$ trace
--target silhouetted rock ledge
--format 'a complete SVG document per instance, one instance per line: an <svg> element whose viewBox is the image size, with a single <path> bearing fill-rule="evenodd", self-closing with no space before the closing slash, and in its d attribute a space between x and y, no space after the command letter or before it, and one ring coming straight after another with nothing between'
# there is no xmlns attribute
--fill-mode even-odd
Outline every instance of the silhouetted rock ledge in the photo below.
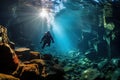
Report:
<svg viewBox="0 0 120 80"><path fill-rule="evenodd" d="M12 48L11 48L9 44L5 43L0 43L0 80L64 80L64 71L62 67L61 66L58 61L54 60L54 59L51 54L49 54L43 55L38 52L34 51L30 51L30 49L28 48L20 48L15 50Z"/></svg>

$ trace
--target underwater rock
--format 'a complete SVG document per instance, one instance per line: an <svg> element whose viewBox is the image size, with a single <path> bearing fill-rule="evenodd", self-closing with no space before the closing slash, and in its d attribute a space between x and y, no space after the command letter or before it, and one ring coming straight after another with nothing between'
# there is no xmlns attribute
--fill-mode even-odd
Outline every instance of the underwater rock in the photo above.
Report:
<svg viewBox="0 0 120 80"><path fill-rule="evenodd" d="M40 59L40 57L41 57L39 52L34 51L30 51L30 54L31 58L29 59Z"/></svg>
<svg viewBox="0 0 120 80"><path fill-rule="evenodd" d="M104 40L98 40L100 41L96 44L97 52L97 56L99 56L99 58L103 58L104 57L105 58L109 56L104 54L108 53L108 46L106 41Z"/></svg>
<svg viewBox="0 0 120 80"><path fill-rule="evenodd" d="M113 73L111 80L120 80L120 68L116 69Z"/></svg>
<svg viewBox="0 0 120 80"><path fill-rule="evenodd" d="M30 49L28 48L22 47L24 48L19 48L15 49L15 50L21 61L26 61L29 60L27 61L34 59L40 59L41 57L40 53L35 51L30 51Z"/></svg>
<svg viewBox="0 0 120 80"><path fill-rule="evenodd" d="M104 59L104 60L98 63L98 68L101 69L105 67L106 65L107 67L108 59Z"/></svg>
<svg viewBox="0 0 120 80"><path fill-rule="evenodd" d="M49 72L47 76L46 75L45 80L64 80L64 71L59 69L57 69L54 71Z"/></svg>
<svg viewBox="0 0 120 80"><path fill-rule="evenodd" d="M25 47L21 47L23 48L16 48L15 51L18 52L29 51L30 51L30 49Z"/></svg>
<svg viewBox="0 0 120 80"><path fill-rule="evenodd" d="M47 80L64 80L64 77L63 77L65 73L63 69L59 64L55 64L54 66L50 68L50 71L49 71L47 76L44 78Z"/></svg>
<svg viewBox="0 0 120 80"><path fill-rule="evenodd" d="M64 77L59 75L53 74L49 75L44 79L47 80L64 80Z"/></svg>
<svg viewBox="0 0 120 80"><path fill-rule="evenodd" d="M0 43L7 43L8 45L9 40L7 34L7 28L3 27L5 26L0 25Z"/></svg>
<svg viewBox="0 0 120 80"><path fill-rule="evenodd" d="M32 63L38 64L39 71L40 75L42 75L44 71L43 70L46 64L45 60L41 59L34 59L29 62ZM44 72L44 74L45 74L45 73Z"/></svg>
<svg viewBox="0 0 120 80"><path fill-rule="evenodd" d="M15 49L15 43L10 41L9 44L12 49Z"/></svg>
<svg viewBox="0 0 120 80"><path fill-rule="evenodd" d="M8 44L4 43L1 43L0 46L0 72L3 73L10 73L14 71L15 71L19 63L19 60L13 49L11 49L11 48Z"/></svg>
<svg viewBox="0 0 120 80"><path fill-rule="evenodd" d="M120 59L113 59L112 58L111 63L117 67L120 67Z"/></svg>
<svg viewBox="0 0 120 80"><path fill-rule="evenodd" d="M31 63L41 64L43 66L47 65L46 64L45 60L41 59L32 59L34 60L30 60L30 64Z"/></svg>
<svg viewBox="0 0 120 80"><path fill-rule="evenodd" d="M74 70L74 67L69 66L65 66L64 69L65 72L70 72Z"/></svg>
<svg viewBox="0 0 120 80"><path fill-rule="evenodd" d="M60 78L59 80L63 80L64 71L63 68L58 64L56 62L54 62L54 60L50 60L50 61L49 60L43 60L43 59L34 59L30 61L30 63L35 63L35 64L38 64L39 72L40 75L45 78L45 80L57 80L58 78L57 77L59 77ZM56 77L56 76L58 76ZM62 78L62 79L61 78Z"/></svg>
<svg viewBox="0 0 120 80"><path fill-rule="evenodd" d="M39 72L38 65L36 64L20 64L18 68L17 69L13 74L14 75L20 78L20 80L39 80L40 77Z"/></svg>
<svg viewBox="0 0 120 80"><path fill-rule="evenodd" d="M54 66L50 69L56 73L56 75L57 75L62 77L65 73L63 68L58 64L54 64Z"/></svg>
<svg viewBox="0 0 120 80"><path fill-rule="evenodd" d="M93 80L99 76L100 74L100 72L96 69L89 68L85 70L84 70L81 75L81 79L79 80Z"/></svg>
<svg viewBox="0 0 120 80"><path fill-rule="evenodd" d="M44 60L51 60L53 58L51 54L44 54L43 57Z"/></svg>
<svg viewBox="0 0 120 80"><path fill-rule="evenodd" d="M97 60L98 58L97 54L95 50L96 49L89 49L86 53L85 51L85 55L88 59L93 60Z"/></svg>
<svg viewBox="0 0 120 80"><path fill-rule="evenodd" d="M106 24L104 27L109 30L113 30L115 27L114 23L111 22L111 23Z"/></svg>
<svg viewBox="0 0 120 80"><path fill-rule="evenodd" d="M4 74L0 73L0 80L20 80L20 79L7 74Z"/></svg>
<svg viewBox="0 0 120 80"><path fill-rule="evenodd" d="M39 79L39 74L38 65L36 64L28 64L23 67L20 79L23 80L35 80Z"/></svg>
<svg viewBox="0 0 120 80"><path fill-rule="evenodd" d="M60 77L59 78L59 80L64 80L60 78L64 78L63 77L65 73L64 70L61 66L61 65L54 62L55 61L48 62L47 60L46 64L44 73L45 71L47 75L44 77L47 78L49 80L48 78L50 78L50 80L55 79L53 80L57 80L58 78L56 77Z"/></svg>
<svg viewBox="0 0 120 80"><path fill-rule="evenodd" d="M30 56L31 58L30 53L30 49L28 48L22 47L24 48L16 48L15 51L21 61L25 61L30 60Z"/></svg>
<svg viewBox="0 0 120 80"><path fill-rule="evenodd" d="M68 54L71 54L68 56L72 57L75 57L78 53L78 51L76 50L72 50L68 51Z"/></svg>
<svg viewBox="0 0 120 80"><path fill-rule="evenodd" d="M83 58L79 59L77 64L81 65L80 66L80 67L85 69L91 66L91 61L87 58Z"/></svg>
<svg viewBox="0 0 120 80"><path fill-rule="evenodd" d="M13 42L9 40L7 32L7 28L1 25L0 26L0 43L4 43L9 44L12 49L16 48L15 47L15 43L13 43Z"/></svg>

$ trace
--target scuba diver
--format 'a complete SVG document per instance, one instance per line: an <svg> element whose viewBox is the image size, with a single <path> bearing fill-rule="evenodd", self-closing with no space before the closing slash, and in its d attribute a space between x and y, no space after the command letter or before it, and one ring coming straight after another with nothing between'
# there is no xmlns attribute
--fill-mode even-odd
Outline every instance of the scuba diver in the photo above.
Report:
<svg viewBox="0 0 120 80"><path fill-rule="evenodd" d="M50 46L51 42L51 40L54 44L53 36L52 38L50 31L46 31L48 32L45 32L44 36L42 38L40 43L44 42L43 43L42 48L43 50L46 45L49 46Z"/></svg>

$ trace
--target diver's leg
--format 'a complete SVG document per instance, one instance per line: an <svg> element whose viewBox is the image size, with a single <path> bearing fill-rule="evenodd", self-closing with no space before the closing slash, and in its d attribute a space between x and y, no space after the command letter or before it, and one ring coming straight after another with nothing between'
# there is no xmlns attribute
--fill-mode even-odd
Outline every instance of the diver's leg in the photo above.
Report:
<svg viewBox="0 0 120 80"><path fill-rule="evenodd" d="M50 42L48 42L48 46L50 47Z"/></svg>
<svg viewBox="0 0 120 80"><path fill-rule="evenodd" d="M43 50L46 44L44 41L42 48Z"/></svg>

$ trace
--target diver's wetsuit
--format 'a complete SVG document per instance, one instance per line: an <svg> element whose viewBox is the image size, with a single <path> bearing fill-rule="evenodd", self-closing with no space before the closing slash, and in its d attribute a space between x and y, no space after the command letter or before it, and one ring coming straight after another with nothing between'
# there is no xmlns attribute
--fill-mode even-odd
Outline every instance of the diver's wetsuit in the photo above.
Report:
<svg viewBox="0 0 120 80"><path fill-rule="evenodd" d="M44 48L46 45L46 43L49 47L51 43L51 41L54 42L53 38L50 33L49 30L46 34L45 32L45 35L42 37L41 42L43 42L42 50L43 48L44 50Z"/></svg>

